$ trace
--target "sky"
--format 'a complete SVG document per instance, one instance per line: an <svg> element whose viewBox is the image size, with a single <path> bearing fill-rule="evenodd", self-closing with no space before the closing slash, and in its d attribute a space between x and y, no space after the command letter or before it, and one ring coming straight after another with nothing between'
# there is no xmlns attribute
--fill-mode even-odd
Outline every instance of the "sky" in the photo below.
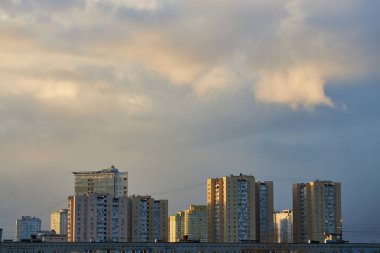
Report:
<svg viewBox="0 0 380 253"><path fill-rule="evenodd" d="M380 110L380 2L371 0L304 1L300 0L179 0L0 0L0 222L5 238L14 238L15 221L24 214L43 218L43 228L49 229L49 212L67 206L67 198L74 190L73 171L99 170L115 165L119 170L129 172L129 194L149 194L156 198L168 199L171 214L192 204L206 204L206 178L242 173L253 175L260 181L274 180L275 210L292 208L291 184L316 180L332 180L342 183L342 208L344 238L353 242L380 242L379 190Z"/></svg>

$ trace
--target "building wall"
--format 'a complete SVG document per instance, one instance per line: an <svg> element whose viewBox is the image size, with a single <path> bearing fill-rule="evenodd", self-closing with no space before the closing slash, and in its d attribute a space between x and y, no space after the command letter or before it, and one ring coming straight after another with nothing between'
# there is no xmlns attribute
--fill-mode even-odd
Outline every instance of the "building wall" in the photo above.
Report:
<svg viewBox="0 0 380 253"><path fill-rule="evenodd" d="M69 196L68 221L68 242L113 242L117 241L122 242L126 242L128 237L128 222L127 218L128 202L128 197L114 198L110 195L98 194L89 194L85 195Z"/></svg>
<svg viewBox="0 0 380 253"><path fill-rule="evenodd" d="M292 210L284 210L281 212L275 212L274 215L274 242L279 243L293 243L293 214Z"/></svg>
<svg viewBox="0 0 380 253"><path fill-rule="evenodd" d="M262 242L273 242L274 238L274 232L273 215L274 211L273 202L273 181L266 181L264 182L255 182L256 190L256 231L257 241Z"/></svg>
<svg viewBox="0 0 380 253"><path fill-rule="evenodd" d="M198 240L201 242L207 242L208 240L208 232L207 227L208 221L207 206L201 205L191 205L184 213L184 234L188 236L188 240Z"/></svg>
<svg viewBox="0 0 380 253"><path fill-rule="evenodd" d="M13 242L11 243L2 243L0 249L0 253L44 253L87 252L132 253L143 252L158 253L162 252L179 253L199 252L206 253L231 253L235 252L244 253L282 253L286 252L299 253L335 253L339 252L360 253L375 253L380 252L380 244L376 243L346 244L275 244L245 243L226 243L222 244L218 243L134 243L35 243L21 243Z"/></svg>
<svg viewBox="0 0 380 253"><path fill-rule="evenodd" d="M176 214L169 217L169 242L178 242L183 239L184 233L184 217L185 215L183 211L179 211L181 212L177 212Z"/></svg>
<svg viewBox="0 0 380 253"><path fill-rule="evenodd" d="M168 200L155 200L149 196L131 196L129 199L130 204L129 211L129 218L131 221L131 226L129 227L130 233L129 241L134 242L152 242L156 240L164 241L168 240Z"/></svg>
<svg viewBox="0 0 380 253"><path fill-rule="evenodd" d="M168 200L154 200L153 205L154 203L154 212L153 216L154 228L154 238L155 240L164 241L168 241Z"/></svg>
<svg viewBox="0 0 380 253"><path fill-rule="evenodd" d="M207 180L207 192L208 220L208 240L211 242L237 242L243 240L256 240L256 226L255 203L255 180L253 176L240 175L236 176L231 175L231 176L220 178Z"/></svg>
<svg viewBox="0 0 380 253"><path fill-rule="evenodd" d="M61 209L51 213L50 226L50 230L54 230L58 235L62 235L66 236L68 232L68 209Z"/></svg>
<svg viewBox="0 0 380 253"><path fill-rule="evenodd" d="M28 216L22 216L22 218L16 221L16 240L19 241L25 239L30 239L32 235L37 236L39 230L40 232L41 228L41 221L39 218Z"/></svg>
<svg viewBox="0 0 380 253"><path fill-rule="evenodd" d="M318 181L311 182L304 184L294 184L293 189L294 228L293 235L294 242L301 243L309 240L323 242L328 234L342 234L341 213L341 187L340 183L329 181Z"/></svg>
<svg viewBox="0 0 380 253"><path fill-rule="evenodd" d="M113 197L117 197L128 196L128 176L127 172L119 172L118 169L111 165L111 168L98 171L77 172L73 172L75 179L75 195L85 195L88 193L93 193L108 194Z"/></svg>

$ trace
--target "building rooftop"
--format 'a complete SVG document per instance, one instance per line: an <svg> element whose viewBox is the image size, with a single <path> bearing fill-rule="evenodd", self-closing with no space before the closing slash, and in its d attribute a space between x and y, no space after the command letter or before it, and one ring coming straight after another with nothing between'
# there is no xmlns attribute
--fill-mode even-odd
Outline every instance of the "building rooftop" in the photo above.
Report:
<svg viewBox="0 0 380 253"><path fill-rule="evenodd" d="M104 169L97 171L86 171L76 172L72 172L74 175L79 174L110 174L108 173L114 174L119 173L119 171L113 164L110 168Z"/></svg>

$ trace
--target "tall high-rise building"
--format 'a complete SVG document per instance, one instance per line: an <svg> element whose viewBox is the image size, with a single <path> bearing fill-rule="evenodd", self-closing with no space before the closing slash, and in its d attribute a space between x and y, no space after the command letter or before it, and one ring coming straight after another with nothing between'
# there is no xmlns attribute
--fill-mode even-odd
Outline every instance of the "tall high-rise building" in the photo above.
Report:
<svg viewBox="0 0 380 253"><path fill-rule="evenodd" d="M68 209L61 209L51 213L50 225L50 229L55 231L57 235L67 236L68 224Z"/></svg>
<svg viewBox="0 0 380 253"><path fill-rule="evenodd" d="M169 242L178 242L183 239L184 233L184 219L185 213L182 211L178 212L174 215L171 215L169 218Z"/></svg>
<svg viewBox="0 0 380 253"><path fill-rule="evenodd" d="M293 243L293 214L292 210L282 210L284 211L274 213L274 225L275 223L274 232L274 242L279 243Z"/></svg>
<svg viewBox="0 0 380 253"><path fill-rule="evenodd" d="M340 235L342 234L341 205L341 184L336 182L328 181L318 181L306 183L293 184L293 210L294 214L293 227L293 239L295 243L303 243L309 241L309 240L314 241L324 242L325 238L329 235L335 234Z"/></svg>
<svg viewBox="0 0 380 253"><path fill-rule="evenodd" d="M41 221L39 218L28 216L22 216L22 218L17 220L16 223L16 240L19 241L26 239L30 239L32 235L33 236L37 236L39 230L40 232L41 228Z"/></svg>
<svg viewBox="0 0 380 253"><path fill-rule="evenodd" d="M255 188L255 177L240 174L239 176L227 176L220 178L207 179L207 195L208 217L208 240L211 242L238 242L242 240L256 240Z"/></svg>
<svg viewBox="0 0 380 253"><path fill-rule="evenodd" d="M184 219L184 235L187 236L188 240L194 240L202 242L207 242L208 240L208 215L207 206L201 205L190 205L189 209L185 210L184 213L185 214Z"/></svg>
<svg viewBox="0 0 380 253"><path fill-rule="evenodd" d="M149 196L136 196L134 195L129 198L129 210L128 215L131 223L129 227L129 236L128 240L132 242L152 242L156 240L163 241L167 241L168 233L168 200L156 200Z"/></svg>
<svg viewBox="0 0 380 253"><path fill-rule="evenodd" d="M75 179L75 195L85 195L89 193L93 193L108 194L113 197L122 197L128 195L128 176L127 172L119 172L118 169L111 165L111 168L98 171L77 172L73 172Z"/></svg>
<svg viewBox="0 0 380 253"><path fill-rule="evenodd" d="M274 227L273 220L273 214L274 210L273 203L273 181L266 181L262 182L255 182L256 190L255 188L256 198L256 231L257 241L267 243L273 242L273 232L274 234L273 227Z"/></svg>
<svg viewBox="0 0 380 253"><path fill-rule="evenodd" d="M113 196L107 194L103 194L89 193L91 194L70 196L68 199L68 242L127 242L128 234L128 217L127 213L128 207L128 198L126 197L113 198Z"/></svg>

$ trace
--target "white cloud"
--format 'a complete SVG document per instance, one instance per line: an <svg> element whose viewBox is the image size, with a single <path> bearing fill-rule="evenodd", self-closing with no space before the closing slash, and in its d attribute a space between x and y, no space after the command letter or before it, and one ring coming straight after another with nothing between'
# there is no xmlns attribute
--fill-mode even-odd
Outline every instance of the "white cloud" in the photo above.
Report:
<svg viewBox="0 0 380 253"><path fill-rule="evenodd" d="M236 84L233 83L238 81L237 80L236 74L229 69L225 66L219 66L210 70L203 75L197 80L193 83L193 87L194 91L199 97L207 100L208 99L217 97L219 93L223 91Z"/></svg>
<svg viewBox="0 0 380 253"><path fill-rule="evenodd" d="M133 115L138 114L149 111L152 109L153 105L151 98L145 95L135 95L123 94L119 94L117 97L119 101L123 108L125 108L128 112L129 113Z"/></svg>
<svg viewBox="0 0 380 253"><path fill-rule="evenodd" d="M334 107L334 104L330 98L325 95L324 88L325 82L321 73L318 72L318 69L308 66L294 66L284 70L279 70L268 72L266 71L261 74L260 79L255 89L255 96L257 100L269 103L275 103L279 104L290 105L293 109L297 109L299 106L303 106L307 108L311 108L318 105L324 105Z"/></svg>
<svg viewBox="0 0 380 253"><path fill-rule="evenodd" d="M365 71L363 62L368 56L363 54L359 63L352 58L358 47L344 38L346 33L338 34L332 33L324 23L319 24L310 19L315 7L322 16L321 6L297 0L280 0L272 2L260 1L239 1L229 5L219 1L209 1L200 5L186 0L179 3L174 1L138 0L88 0L86 5L75 1L62 12L53 9L54 4L40 5L36 1L31 12L18 8L21 3L13 2L5 6L12 6L12 11L4 7L1 16L6 17L17 10L12 22L7 21L0 31L4 48L0 55L4 60L0 67L0 71L11 72L9 82L17 83L17 78L23 78L25 68L30 72L51 65L70 73L68 66L85 66L92 64L103 68L109 65L120 70L120 66L129 68L142 67L148 73L155 73L167 80L170 84L187 86L202 99L217 98L219 94L233 87L242 88L248 79L253 85L254 96L259 102L287 105L293 108L323 105L333 107L334 101L325 92L325 86L332 80L349 77ZM124 7L139 10L146 10L150 12L124 13L122 17L114 11ZM46 14L46 8L51 8L50 17L46 22L37 21ZM236 62L234 57L237 53L243 57L245 61ZM64 92L47 92L53 97ZM86 85L81 81L79 88ZM338 12L337 3L333 9ZM47 81L42 77L41 82Z"/></svg>

